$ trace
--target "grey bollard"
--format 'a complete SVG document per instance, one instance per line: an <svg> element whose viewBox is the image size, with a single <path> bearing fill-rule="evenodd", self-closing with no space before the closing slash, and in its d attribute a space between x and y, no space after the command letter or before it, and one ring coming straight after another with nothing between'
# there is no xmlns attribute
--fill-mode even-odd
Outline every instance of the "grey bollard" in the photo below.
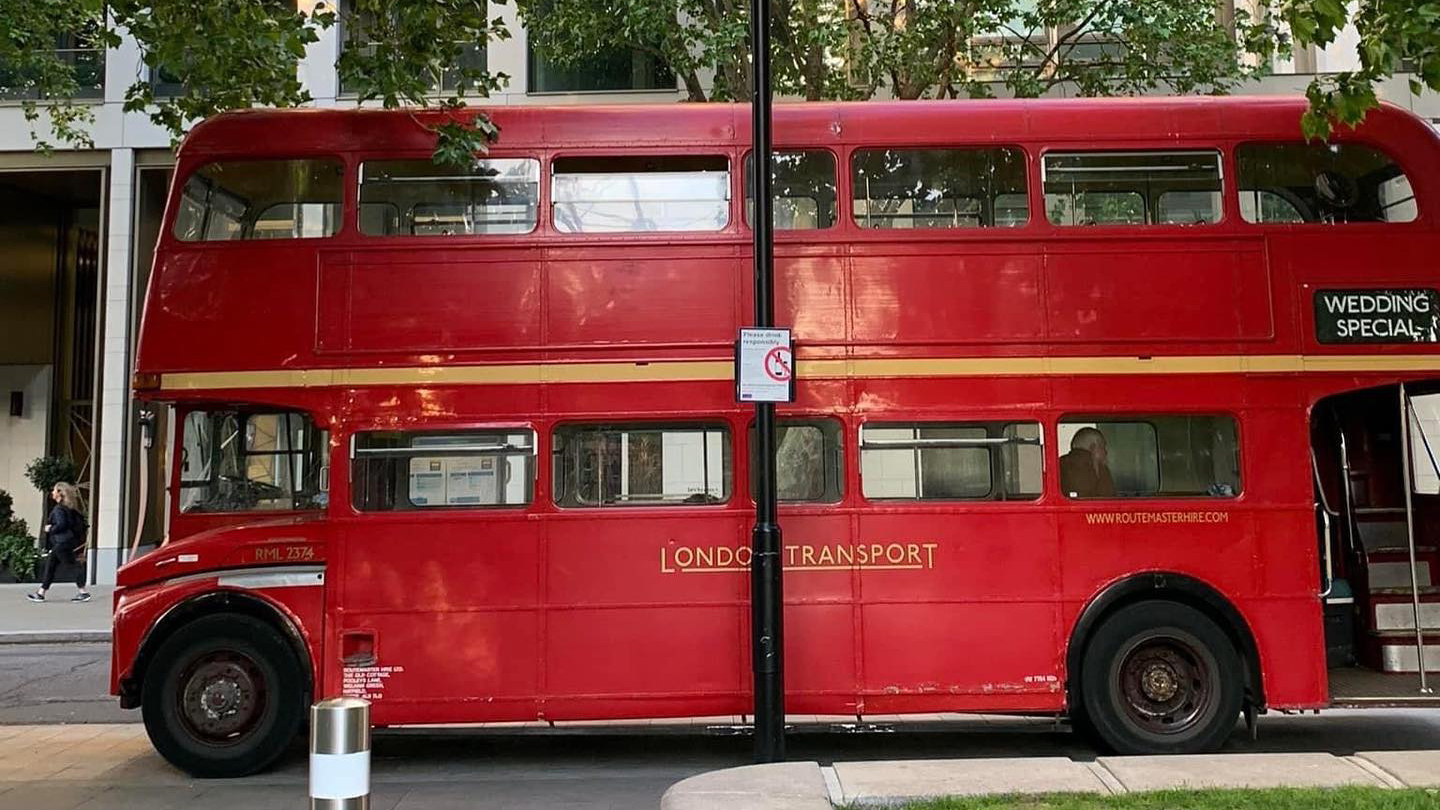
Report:
<svg viewBox="0 0 1440 810"><path fill-rule="evenodd" d="M362 699L344 697L325 700L312 706L309 780L310 810L368 810L370 791L370 754L371 748L370 703Z"/></svg>

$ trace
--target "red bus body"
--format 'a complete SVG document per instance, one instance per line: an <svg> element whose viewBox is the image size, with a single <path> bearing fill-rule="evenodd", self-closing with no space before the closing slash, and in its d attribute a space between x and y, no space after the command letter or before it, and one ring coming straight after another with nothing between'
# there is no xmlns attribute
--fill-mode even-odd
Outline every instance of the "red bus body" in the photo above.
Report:
<svg viewBox="0 0 1440 810"><path fill-rule="evenodd" d="M731 343L752 312L751 262L739 168L748 150L748 107L696 106L490 110L502 133L489 157L555 158L588 155L724 155L732 168L729 225L716 233L558 233L549 217L551 184L540 182L540 226L526 236L363 237L355 225L358 164L370 158L428 158L434 142L409 114L373 111L243 112L199 125L184 143L144 311L136 369L139 396L180 407L239 402L307 412L329 434L329 505L318 513L171 515L167 544L120 569L111 689L135 706L157 639L189 618L220 608L268 615L304 651L315 697L366 694L377 725L747 714L751 706L747 551L753 518L746 433L753 409L735 402ZM799 395L780 415L831 416L844 426L843 496L838 504L784 506L786 710L806 714L863 715L923 712L1065 713L1080 644L1106 608L1142 594L1163 594L1204 607L1228 631L1244 663L1247 701L1260 708L1309 709L1329 706L1312 477L1310 409L1331 394L1440 378L1440 345L1320 344L1311 300L1315 289L1427 288L1440 272L1440 138L1420 120L1388 106L1336 140L1380 145L1404 167L1420 205L1414 222L1325 226L1246 223L1234 193L1237 144L1298 142L1299 100L1218 99L782 105L775 113L775 147L831 150L837 160L839 201L850 202L850 156L861 147L1008 145L1024 150L1030 191L1028 224L1011 228L892 231L860 228L847 211L831 229L776 233L777 322L795 329ZM1061 496L1054 446L1064 414L1227 413L1239 423L1242 494L1226 499L1069 500ZM561 509L551 496L550 437L566 422L700 419L726 425L735 454L729 500L722 505ZM516 509L365 513L353 509L348 474L355 431L478 426L535 430L538 470L532 503ZM1037 420L1045 433L1044 494L1030 502L867 502L854 437L875 420ZM1040 158L1049 150L1218 149L1225 180L1222 219L1214 225L1070 228L1049 224L1042 206ZM211 160L330 157L345 165L345 219L331 238L242 242L178 242L171 229L184 177ZM251 576L268 571L322 572L320 587L273 587Z"/></svg>

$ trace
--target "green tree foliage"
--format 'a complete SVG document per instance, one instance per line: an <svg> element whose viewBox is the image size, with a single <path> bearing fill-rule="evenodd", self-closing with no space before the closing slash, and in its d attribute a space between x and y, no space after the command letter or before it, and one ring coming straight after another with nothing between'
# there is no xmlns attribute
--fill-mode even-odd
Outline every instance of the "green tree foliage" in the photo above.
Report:
<svg viewBox="0 0 1440 810"><path fill-rule="evenodd" d="M1409 82L1411 92L1418 95L1426 89L1440 93L1440 0L1361 0L1355 4L1337 0L1282 0L1281 12L1297 43L1324 47L1334 43L1339 32L1352 24L1359 37L1358 54L1360 69L1316 77L1306 89L1311 108L1301 123L1307 137L1327 137L1336 123L1352 126L1362 121L1367 111L1378 104L1374 86L1405 67L1412 67L1416 75Z"/></svg>
<svg viewBox="0 0 1440 810"><path fill-rule="evenodd" d="M1180 0L771 0L773 85L777 94L814 99L870 99L883 91L897 98L988 96L999 86L1011 95L1032 98L1064 84L1085 95L1131 94L1154 90L1182 93L1226 91L1265 69L1286 44L1266 12L1243 12L1226 21L1221 4ZM639 49L659 58L681 78L692 101L750 98L746 0L515 0L533 45L555 63L581 65L589 56L616 49ZM713 88L707 95L704 77L713 76Z"/></svg>
<svg viewBox="0 0 1440 810"><path fill-rule="evenodd" d="M506 77L461 64L465 45L509 36L500 20L487 18L487 0L347 0L339 10L328 0L304 11L292 0L43 0L0 0L0 91L39 97L24 104L40 146L51 147L51 139L79 147L93 145L87 128L94 118L90 107L76 100L76 66L54 50L56 41L80 31L100 48L118 46L121 31L128 31L138 43L149 74L137 76L125 91L126 111L142 111L178 140L193 123L219 112L257 106L296 107L313 100L298 79L298 63L321 29L342 23L352 47L344 49L336 67L342 81L362 102L377 102L386 108L438 105L451 112L444 123L429 126L437 135L437 160L467 164L477 150L482 152L497 133L487 118L465 107L466 100L492 92ZM173 94L158 92L149 75L162 75L181 90ZM455 77L440 94L435 79L444 71ZM48 133L41 132L41 115L48 120Z"/></svg>

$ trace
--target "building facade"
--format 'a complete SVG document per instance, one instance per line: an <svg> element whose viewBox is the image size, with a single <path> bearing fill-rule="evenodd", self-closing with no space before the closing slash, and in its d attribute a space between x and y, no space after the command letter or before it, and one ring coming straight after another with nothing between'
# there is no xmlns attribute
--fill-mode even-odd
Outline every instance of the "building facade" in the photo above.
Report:
<svg viewBox="0 0 1440 810"><path fill-rule="evenodd" d="M10 405L0 423L0 488L14 495L17 514L36 528L43 516L44 498L25 480L25 465L42 455L66 455L77 462L81 487L88 493L94 535L90 560L92 581L108 584L127 556L129 542L157 543L164 535L165 454L144 452L129 386L138 321L173 164L169 134L140 114L123 112L125 90L139 77L166 89L166 76L149 76L136 43L128 39L112 50L73 50L75 62L88 68L83 97L94 106L93 149L59 149L48 155L37 152L31 126L24 119L19 99L0 99L0 345L0 393ZM687 97L673 76L640 53L611 55L581 69L556 68L533 51L512 5L496 6L514 36L468 54L492 71L510 75L510 85L484 103L489 105L678 102ZM1300 94L1316 72L1344 70L1356 63L1353 31L1328 50L1305 49L1245 92ZM333 68L344 36L336 26L322 33L300 64L300 76L318 106L353 105ZM1404 74L1379 89L1381 97L1440 123L1440 95L1411 96Z"/></svg>

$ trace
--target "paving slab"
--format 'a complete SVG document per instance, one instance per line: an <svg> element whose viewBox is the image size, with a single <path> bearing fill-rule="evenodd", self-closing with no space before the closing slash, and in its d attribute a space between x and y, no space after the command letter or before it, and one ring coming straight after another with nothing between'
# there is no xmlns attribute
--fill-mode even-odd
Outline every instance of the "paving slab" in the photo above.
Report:
<svg viewBox="0 0 1440 810"><path fill-rule="evenodd" d="M680 781L666 790L661 799L661 810L832 810L828 791L818 763L812 762L787 762L773 764L744 766L708 772Z"/></svg>
<svg viewBox="0 0 1440 810"><path fill-rule="evenodd" d="M1406 785L1412 787L1440 787L1440 750L1410 750L1408 751L1388 751L1360 752L1356 756L1380 768Z"/></svg>
<svg viewBox="0 0 1440 810"><path fill-rule="evenodd" d="M113 603L113 586L94 585L88 588L93 598L88 603L73 603L68 600L76 593L73 583L56 583L44 603L30 603L24 597L39 586L33 584L0 584L0 643L58 643L109 642L111 638L111 610Z"/></svg>
<svg viewBox="0 0 1440 810"><path fill-rule="evenodd" d="M892 804L912 800L948 795L1027 794L1062 792L1109 792L1104 782L1085 765L1064 757L984 758L953 760L914 760L835 763L834 768L844 802L862 804Z"/></svg>
<svg viewBox="0 0 1440 810"><path fill-rule="evenodd" d="M1130 792L1186 788L1337 787L1355 785L1384 787L1382 781L1356 764L1327 753L1229 753L1176 756L1136 756L1102 757L1096 760Z"/></svg>

